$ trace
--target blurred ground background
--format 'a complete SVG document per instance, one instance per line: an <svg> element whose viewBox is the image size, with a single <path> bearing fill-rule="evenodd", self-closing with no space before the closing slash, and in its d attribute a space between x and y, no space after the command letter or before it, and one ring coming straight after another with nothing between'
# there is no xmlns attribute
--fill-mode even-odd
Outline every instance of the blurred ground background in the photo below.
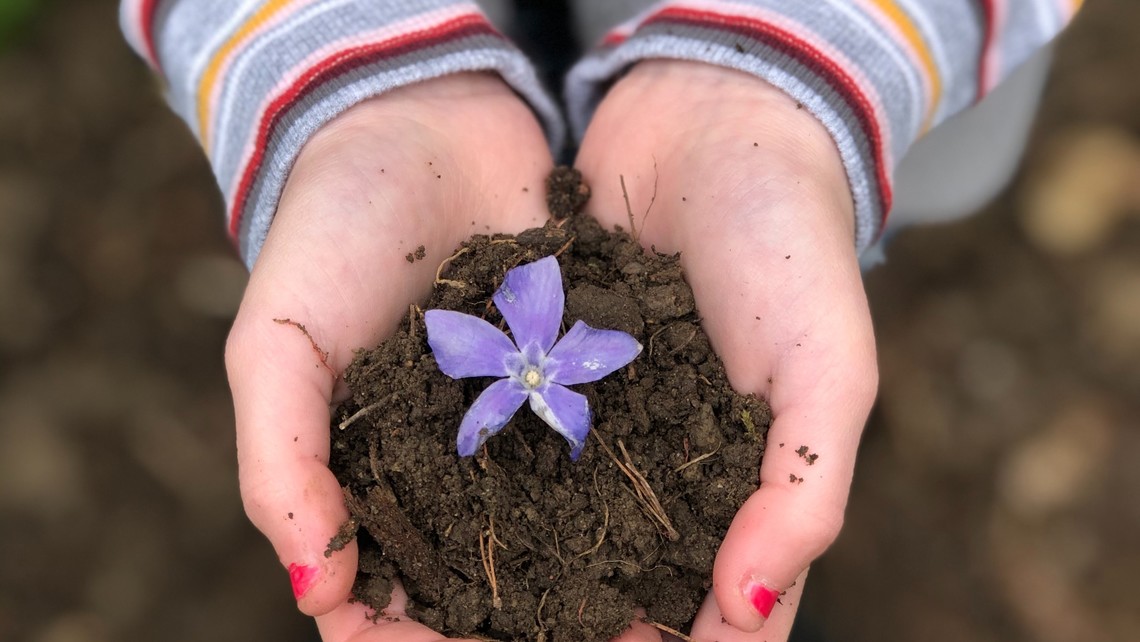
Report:
<svg viewBox="0 0 1140 642"><path fill-rule="evenodd" d="M222 344L246 277L221 231L221 202L203 159L184 127L164 108L152 79L119 39L113 0L0 0L0 639L51 642L123 640L313 640L312 626L294 611L285 573L242 515L235 480L231 410L222 364ZM1007 192L982 215L961 223L904 232L889 250L890 262L867 279L881 345L882 393L866 435L844 534L813 572L804 611L828 641L1140 641L1140 271L1140 1L1090 0L1078 22L1064 37L1025 167Z"/></svg>

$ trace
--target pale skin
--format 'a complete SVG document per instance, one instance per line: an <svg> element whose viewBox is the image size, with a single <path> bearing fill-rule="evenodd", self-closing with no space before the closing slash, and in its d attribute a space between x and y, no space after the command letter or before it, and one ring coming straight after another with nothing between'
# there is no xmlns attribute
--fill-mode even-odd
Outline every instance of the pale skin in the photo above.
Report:
<svg viewBox="0 0 1140 642"><path fill-rule="evenodd" d="M757 492L741 507L717 556L712 590L690 632L694 639L745 642L787 640L808 565L834 540L842 523L857 443L877 387L874 339L853 245L852 202L838 154L822 125L783 94L756 78L699 63L641 62L608 93L588 130L576 163L594 189L588 212L607 226L629 226L618 176L625 177L642 244L680 253L711 340L722 355L733 387L768 398L775 417ZM461 74L406 87L359 105L326 126L306 145L292 172L231 333L226 358L235 404L242 497L251 520L270 539L283 565L307 568L297 606L315 619L326 642L429 642L446 638L403 616L404 595L398 590L387 613L400 621L371 623L363 606L347 603L358 557L354 543L327 559L322 552L346 515L338 484L328 469L329 406L344 394L332 372L342 372L357 348L377 344L430 289L436 264L474 232L517 232L544 222L543 179L553 164L540 128L528 108L495 75ZM766 622L752 606L746 588L755 581L785 593ZM276 317L303 322L315 342L329 353L327 367L297 328L273 322ZM637 622L619 640L662 640L658 630ZM410 265L404 257L422 243L428 258ZM803 444L819 457L811 464L795 451ZM657 181L657 197L648 217L641 219Z"/></svg>

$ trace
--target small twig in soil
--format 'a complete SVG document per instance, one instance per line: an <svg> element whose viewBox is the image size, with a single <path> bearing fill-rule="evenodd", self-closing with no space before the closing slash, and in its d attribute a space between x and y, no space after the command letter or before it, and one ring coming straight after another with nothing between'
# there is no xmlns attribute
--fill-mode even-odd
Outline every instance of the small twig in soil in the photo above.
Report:
<svg viewBox="0 0 1140 642"><path fill-rule="evenodd" d="M588 598L583 598L581 602L577 613L578 619L580 626L585 627L582 617L583 617L584 609Z"/></svg>
<svg viewBox="0 0 1140 642"><path fill-rule="evenodd" d="M435 276L435 284L440 285L448 285L461 288L466 287L467 284L461 281L450 280L442 278L442 273L445 267L452 261L468 251L469 247L463 247L454 254L442 261L437 268Z"/></svg>
<svg viewBox="0 0 1140 642"><path fill-rule="evenodd" d="M648 341L648 357L652 358L654 349L654 341L656 337L666 330L670 326L664 326L658 330L651 335Z"/></svg>
<svg viewBox="0 0 1140 642"><path fill-rule="evenodd" d="M546 628L543 623L541 614L545 604L548 595L552 588L552 587L545 590L542 595L536 611L536 623L540 631L541 632L545 632Z"/></svg>
<svg viewBox="0 0 1140 642"><path fill-rule="evenodd" d="M504 550L508 550L508 547L499 539L495 533L493 515L489 517L489 533L490 541L492 541L499 546Z"/></svg>
<svg viewBox="0 0 1140 642"><path fill-rule="evenodd" d="M675 468L674 472L679 473L688 468L716 455L720 447L719 445L715 450L697 457Z"/></svg>
<svg viewBox="0 0 1140 642"><path fill-rule="evenodd" d="M579 554L574 558L577 559L596 553L600 548L604 541L608 531L609 516L610 516L608 504L600 492L597 479L597 468L594 468L593 477L595 491L603 502L604 510L604 520L598 540L594 546Z"/></svg>
<svg viewBox="0 0 1140 642"><path fill-rule="evenodd" d="M369 436L368 450L370 471L374 479L378 483L385 483L380 474L380 468L378 458L379 436L378 432L374 432Z"/></svg>
<svg viewBox="0 0 1140 642"><path fill-rule="evenodd" d="M653 157L654 176L653 191L650 202L642 218L642 228L644 228L645 222L651 209L654 205L657 194L658 182L659 176L657 166L656 158ZM640 235L634 240L638 241Z"/></svg>
<svg viewBox="0 0 1140 642"><path fill-rule="evenodd" d="M655 556L661 548L660 542L656 547L643 557L640 562L642 564L648 564L651 558ZM673 575L672 570L665 566L659 564L655 564L655 565L649 569L653 570L657 568L665 568L670 571L669 575Z"/></svg>
<svg viewBox="0 0 1140 642"><path fill-rule="evenodd" d="M562 557L560 553L560 546L559 541L558 534L557 530L552 528L553 538L555 549L555 555L564 568L568 565Z"/></svg>
<svg viewBox="0 0 1140 642"><path fill-rule="evenodd" d="M622 189L623 198L625 203L628 218L630 226L630 234L634 236L635 242L637 239L636 235L635 222L629 198L624 179L624 175L619 174L619 179Z"/></svg>
<svg viewBox="0 0 1140 642"><path fill-rule="evenodd" d="M626 467L630 474L635 480L634 485L639 495L649 508L651 513L659 522L664 529L668 538L672 541L676 541L680 538L680 534L674 528L656 494L645 478L635 467L621 439L617 443L625 461Z"/></svg>
<svg viewBox="0 0 1140 642"><path fill-rule="evenodd" d="M274 318L272 321L280 325L289 325L298 329L310 342L313 351L317 354L322 365L333 375L334 379L340 378L338 374L329 363L330 353L321 349L306 327L302 324L289 318Z"/></svg>
<svg viewBox="0 0 1140 642"><path fill-rule="evenodd" d="M416 319L422 312L422 311L417 304L413 303L409 305L409 337L415 340L416 332Z"/></svg>
<svg viewBox="0 0 1140 642"><path fill-rule="evenodd" d="M692 332L688 338L678 346L666 353L670 356L674 355L689 344L695 337L697 333L697 329L698 328L694 327Z"/></svg>
<svg viewBox="0 0 1140 642"><path fill-rule="evenodd" d="M665 625L643 618L642 622L663 632L667 633L680 639L684 642L695 642L693 638Z"/></svg>
<svg viewBox="0 0 1140 642"><path fill-rule="evenodd" d="M630 226L630 234L635 242L639 242L640 232L635 224L631 206L623 175L619 174L619 178L625 203ZM654 156L654 176L653 191L650 202L642 218L641 227L643 228L649 213L654 204L657 195L658 183L659 178L656 160Z"/></svg>
<svg viewBox="0 0 1140 642"><path fill-rule="evenodd" d="M360 409L338 424L339 430L344 430L360 419L368 415L381 406L391 401L396 395L396 393L392 393L386 397L365 407Z"/></svg>
<svg viewBox="0 0 1140 642"><path fill-rule="evenodd" d="M485 542L484 530L480 529L478 536L479 545L482 563L488 578L492 593L492 606L496 609L501 609L502 605L502 601L498 594L498 588L494 563L494 536L492 531L488 536Z"/></svg>
<svg viewBox="0 0 1140 642"><path fill-rule="evenodd" d="M573 244L577 237L572 236L569 240L552 255L557 258L569 248Z"/></svg>
<svg viewBox="0 0 1140 642"><path fill-rule="evenodd" d="M644 477L635 467L623 443L620 439L616 441L625 461L624 465L616 456L603 439L598 439L607 454L624 474L630 479L637 497L647 511L663 530L667 538L671 541L676 541L680 539L680 534L676 531L652 488Z"/></svg>

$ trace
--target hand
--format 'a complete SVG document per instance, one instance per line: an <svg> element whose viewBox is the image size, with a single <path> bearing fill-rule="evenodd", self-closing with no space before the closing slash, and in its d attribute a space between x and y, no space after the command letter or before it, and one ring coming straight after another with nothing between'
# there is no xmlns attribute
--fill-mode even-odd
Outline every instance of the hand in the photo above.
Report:
<svg viewBox="0 0 1140 642"><path fill-rule="evenodd" d="M853 205L838 151L821 123L778 90L753 76L708 65L676 61L648 61L637 64L604 98L588 129L576 163L594 191L588 210L606 226L630 227L619 178L624 175L639 241L662 252L679 252L705 325L735 389L768 398L774 416L760 473L760 487L739 510L718 553L713 572L713 590L692 626L694 639L729 642L787 639L808 565L827 548L839 532L848 495L857 444L878 387L873 331L854 247ZM757 607L787 589L765 625Z"/></svg>
<svg viewBox="0 0 1140 642"><path fill-rule="evenodd" d="M364 605L347 603L358 565L355 541L327 559L323 553L338 528L348 517L339 485L328 468L330 404L344 397L334 374L342 372L359 348L373 346L394 330L411 303L426 299L439 263L472 233L515 232L542 224L546 217L544 181L553 164L544 137L531 112L500 79L490 75L462 74L406 87L359 105L334 120L306 144L291 173L270 232L253 272L227 346L226 360L235 407L241 493L250 520L268 537L291 578L300 610L315 617L325 642L435 642L443 636L405 617L406 594L398 586L383 619L372 622ZM656 630L638 622L620 641L659 640ZM427 257L409 264L406 256L423 244ZM279 318L303 325L308 338L297 325L276 323Z"/></svg>
<svg viewBox="0 0 1140 642"><path fill-rule="evenodd" d="M393 331L411 303L422 301L430 290L437 265L473 232L514 232L540 224L545 217L543 182L552 165L546 141L532 113L499 78L488 74L460 74L409 86L358 105L320 130L305 146L290 175L273 224L253 272L227 346L226 359L235 406L242 497L250 519L267 536L290 574L300 610L316 617L325 641L382 640L413 642L443 639L439 634L411 621L370 623L363 606L347 602L357 568L356 542L328 558L323 554L338 526L348 518L340 487L328 468L330 404L342 396L334 373L343 372L357 349L373 346ZM386 614L403 619L404 596L399 590ZM427 257L410 264L406 257L422 245ZM304 325L313 343L295 326L273 322L285 318ZM324 363L316 348L329 352Z"/></svg>

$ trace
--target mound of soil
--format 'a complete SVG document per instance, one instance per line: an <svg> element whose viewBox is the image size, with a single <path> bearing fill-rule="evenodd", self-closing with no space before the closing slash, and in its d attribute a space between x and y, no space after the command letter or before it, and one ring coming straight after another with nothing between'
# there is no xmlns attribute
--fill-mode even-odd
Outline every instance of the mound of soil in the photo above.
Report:
<svg viewBox="0 0 1140 642"><path fill-rule="evenodd" d="M388 603L392 578L401 578L412 599L411 615L445 634L510 641L601 642L621 632L633 618L635 605L646 608L649 620L678 630L687 627L710 586L713 558L736 510L755 488L770 414L763 400L733 392L703 330L677 257L646 252L625 233L604 231L592 218L574 216L513 236L475 236L446 262L427 308L456 309L504 326L491 298L509 268L553 254L559 258L567 294L563 329L577 321L633 334L645 348L633 364L598 382L574 387L589 399L595 423L579 462L571 462L567 443L525 407L472 459L456 455L456 431L468 406L494 379L452 380L439 371L428 346L422 316L414 309L397 333L377 348L359 354L344 376L354 395L334 416L331 466L343 485L352 518L330 548L359 537L360 563L354 596L379 611ZM550 185L578 199L589 191L562 176Z"/></svg>

